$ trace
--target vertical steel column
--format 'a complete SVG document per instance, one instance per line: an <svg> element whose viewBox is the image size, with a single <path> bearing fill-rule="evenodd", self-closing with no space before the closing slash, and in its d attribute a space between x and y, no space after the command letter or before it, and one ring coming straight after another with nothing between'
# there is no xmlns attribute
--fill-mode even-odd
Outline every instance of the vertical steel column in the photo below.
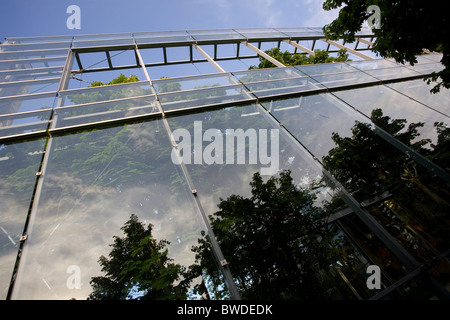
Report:
<svg viewBox="0 0 450 320"><path fill-rule="evenodd" d="M137 43L135 49L145 74L157 99L157 103L160 109L162 115L162 119L171 142L173 147L176 151L179 158L179 162L186 180L190 188L197 206L200 212L202 219L205 224L211 245L214 253L219 263L220 270L224 276L227 287L233 299L237 300L241 299L240 295L233 278L229 267L218 243L213 231L208 217L202 206L200 199L198 197L197 192L193 183L190 175L182 159L181 155L169 124L165 115L165 114L150 78L146 70L144 62L139 52Z"/></svg>

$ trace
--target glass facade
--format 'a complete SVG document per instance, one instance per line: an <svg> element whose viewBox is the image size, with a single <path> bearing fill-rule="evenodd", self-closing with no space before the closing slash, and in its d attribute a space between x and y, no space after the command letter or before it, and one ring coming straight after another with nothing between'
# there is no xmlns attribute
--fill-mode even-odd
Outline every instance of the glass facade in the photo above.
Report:
<svg viewBox="0 0 450 320"><path fill-rule="evenodd" d="M8 38L0 47L0 299L214 299L326 299L347 300L370 299L447 299L450 294L449 233L450 229L449 116L450 92L444 88L434 95L424 78L440 68L441 53L432 53L418 57L418 63L413 66L399 64L389 59L371 59L324 64L224 71L220 62L258 57L267 43L320 42L324 35L320 28L268 28L128 33L66 37ZM166 67L176 68L178 77L163 76ZM213 72L203 74L198 66L206 63ZM364 30L357 36L372 40L372 35ZM235 48L231 54L220 50L228 46ZM300 54L294 45L291 54ZM369 272L375 266L380 273Z"/></svg>

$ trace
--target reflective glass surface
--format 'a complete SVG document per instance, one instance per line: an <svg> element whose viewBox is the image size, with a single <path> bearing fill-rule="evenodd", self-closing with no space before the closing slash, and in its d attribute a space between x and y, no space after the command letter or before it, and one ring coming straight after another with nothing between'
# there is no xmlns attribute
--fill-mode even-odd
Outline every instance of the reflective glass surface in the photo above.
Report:
<svg viewBox="0 0 450 320"><path fill-rule="evenodd" d="M1 205L0 218L0 299L6 299L12 275L14 270L20 242L20 238L24 232L25 224L36 181L36 172L38 172L44 149L45 143L45 139L14 143L0 143L0 201Z"/></svg>
<svg viewBox="0 0 450 320"><path fill-rule="evenodd" d="M134 116L159 112L158 106L154 95L149 95L133 98L126 98L108 101L82 104L66 107L59 107L55 108L55 116L56 127L63 127L107 120Z"/></svg>
<svg viewBox="0 0 450 320"><path fill-rule="evenodd" d="M41 68L45 68L51 66L64 66L65 61L67 56L62 56L60 57L41 58L29 59L22 59L14 60L0 61L0 70L18 70L22 69Z"/></svg>
<svg viewBox="0 0 450 320"><path fill-rule="evenodd" d="M450 124L448 119L435 111L400 94L384 86L375 86L373 87L361 88L348 91L335 92L334 94L370 118L373 109L379 108L383 110L383 114L394 119L405 119L407 124L423 122L423 127L418 127L417 130L421 138L431 139L431 143L436 143L437 135L436 129L433 123L443 121L446 125Z"/></svg>
<svg viewBox="0 0 450 320"><path fill-rule="evenodd" d="M328 94L310 95L309 96L263 102L263 106L292 134L304 144L314 155L320 159L327 154L335 145L331 138L334 132L338 133L343 137L351 135L351 128L354 124L357 116L337 99Z"/></svg>
<svg viewBox="0 0 450 320"><path fill-rule="evenodd" d="M351 85L366 83L377 82L378 79L364 72L359 71L357 72L350 72L333 74L319 75L312 76L312 78L329 88L338 87L340 86Z"/></svg>
<svg viewBox="0 0 450 320"><path fill-rule="evenodd" d="M405 67L397 67L393 68L388 68L373 70L366 70L365 72L370 75L380 80L387 80L399 78L405 78L411 76L416 76L420 75L419 73L415 71Z"/></svg>
<svg viewBox="0 0 450 320"><path fill-rule="evenodd" d="M50 163L47 168L39 206L30 225L29 238L24 248L21 265L13 294L15 299L86 299L92 292L98 295L111 293L110 288L102 285L101 279L97 282L96 291L90 285L95 277L107 276L102 270L100 257L113 258L108 254L112 251L115 237L124 237L123 231L133 214L146 226L152 225L150 234L138 241L135 245L157 245L147 242L150 236L160 243L159 259L163 258L166 249L169 259L161 274L166 270L166 278L159 278L156 268L154 278L144 278L148 281L161 281L164 288L154 294L162 298L166 289L175 288L169 293L177 297L197 298L187 291L199 282L198 278L188 287L176 286L182 267L187 267L194 263L195 255L191 250L204 228L204 224L196 208L192 194L185 181L179 166L174 164L171 159L172 147L162 122L158 120L139 124L81 133L55 138L50 157ZM134 263L132 251L140 250L138 246L129 248L128 255L115 261L122 266ZM136 280L130 294L137 296L145 295L145 284ZM142 263L150 263L159 256L154 256L148 260L136 260Z"/></svg>
<svg viewBox="0 0 450 320"><path fill-rule="evenodd" d="M44 68L39 68L25 69L10 71L0 71L0 82L4 82L21 81L30 80L51 78L60 77L62 72L63 67L46 67Z"/></svg>
<svg viewBox="0 0 450 320"><path fill-rule="evenodd" d="M67 57L68 49L50 49L48 50L37 50L21 51L13 52L15 51L7 52L0 52L0 60L7 60L22 59L39 58L55 56L63 56Z"/></svg>
<svg viewBox="0 0 450 320"><path fill-rule="evenodd" d="M432 108L437 111L442 113L447 116L450 116L450 91L443 88L437 93L431 93L430 91L433 86L432 82L429 86L422 78L417 80L407 81L388 84L387 86L396 90Z"/></svg>
<svg viewBox="0 0 450 320"><path fill-rule="evenodd" d="M329 63L325 64L321 64L307 65L296 66L295 68L308 75L314 76L315 75L331 74L334 73L349 72L356 71L357 69L345 63Z"/></svg>
<svg viewBox="0 0 450 320"><path fill-rule="evenodd" d="M51 77L52 78L40 80L31 80L8 82L4 82L0 83L0 96L6 97L9 96L13 96L30 94L50 92L58 89L60 78Z"/></svg>
<svg viewBox="0 0 450 320"><path fill-rule="evenodd" d="M97 102L122 99L127 98L143 96L153 94L148 81L142 81L140 82L134 82L121 84L98 86L80 89L62 91L60 94L63 100L62 106L67 106Z"/></svg>
<svg viewBox="0 0 450 320"><path fill-rule="evenodd" d="M235 289L243 299L270 300L328 299L347 300L371 299L381 293L384 299L436 299L450 284L450 265L444 256L450 248L449 182L450 90L443 88L436 94L429 93L434 83L426 84L426 75L442 69L442 54L419 55L415 65L397 63L392 59L362 60L279 68L253 69L259 63L257 54L241 43L244 39L264 50L279 46L281 51L299 52L283 40L289 39L313 49L335 50L323 40L323 28L243 28L239 29L193 30L23 38L9 38L0 47L0 201L3 205L0 214L0 299L214 299L234 299ZM381 269L380 289L369 289L367 268L375 265ZM221 72L191 45L197 43L218 65L231 72ZM65 77L61 80L70 44L76 48ZM369 28L357 33L374 42ZM406 284L397 282L410 276ZM140 57L147 69L142 71Z"/></svg>

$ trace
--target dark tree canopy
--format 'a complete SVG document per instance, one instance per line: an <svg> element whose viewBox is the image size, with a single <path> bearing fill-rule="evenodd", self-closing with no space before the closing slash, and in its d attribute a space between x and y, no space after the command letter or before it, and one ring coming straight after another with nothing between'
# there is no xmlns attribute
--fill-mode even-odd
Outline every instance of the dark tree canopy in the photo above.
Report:
<svg viewBox="0 0 450 320"><path fill-rule="evenodd" d="M425 50L443 52L443 57L441 61L445 69L432 75L430 80L438 81L437 85L432 89L433 93L439 91L440 87L450 88L450 18L448 14L448 1L442 0L429 1L425 0L408 1L396 0L380 0L376 1L356 0L349 1L339 0L326 0L323 5L324 10L340 9L338 18L324 27L324 32L327 38L334 39L342 38L349 43L355 41L355 35L361 28L364 22L371 17L372 12L367 12L369 5L377 5L380 9L380 29L372 29L376 38L373 47L373 51L377 52L383 57L393 57L398 62L402 63L406 62L413 63L417 62L416 56L422 54Z"/></svg>

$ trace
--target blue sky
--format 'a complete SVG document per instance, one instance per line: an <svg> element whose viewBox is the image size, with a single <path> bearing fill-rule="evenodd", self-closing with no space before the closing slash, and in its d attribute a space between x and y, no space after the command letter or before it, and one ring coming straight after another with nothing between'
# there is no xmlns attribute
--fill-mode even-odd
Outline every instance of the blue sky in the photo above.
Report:
<svg viewBox="0 0 450 320"><path fill-rule="evenodd" d="M157 1L153 0L0 0L0 41L7 37L69 35L103 33L157 31L240 28L285 27L321 27L325 24L331 22L336 16L338 12L327 12L322 9L323 0L161 0ZM70 15L65 12L69 5L78 5L81 10L81 30L69 30L66 26L66 21Z"/></svg>

